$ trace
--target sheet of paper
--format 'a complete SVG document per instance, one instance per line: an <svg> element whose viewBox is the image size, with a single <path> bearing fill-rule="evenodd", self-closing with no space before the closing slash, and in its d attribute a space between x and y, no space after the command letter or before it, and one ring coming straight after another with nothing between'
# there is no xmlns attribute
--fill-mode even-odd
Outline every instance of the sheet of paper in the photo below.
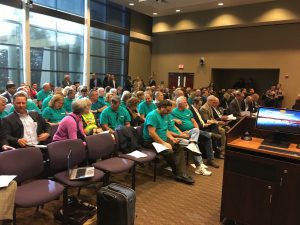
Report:
<svg viewBox="0 0 300 225"><path fill-rule="evenodd" d="M126 155L132 156L136 158L139 158L146 157L148 156L144 153L140 151L136 150Z"/></svg>
<svg viewBox="0 0 300 225"><path fill-rule="evenodd" d="M232 115L234 114L231 114L227 116L227 120L236 120L237 118Z"/></svg>
<svg viewBox="0 0 300 225"><path fill-rule="evenodd" d="M17 176L15 175L0 175L0 188L5 187L7 187L12 180Z"/></svg>
<svg viewBox="0 0 300 225"><path fill-rule="evenodd" d="M250 116L250 111L242 111L241 114L243 116Z"/></svg>
<svg viewBox="0 0 300 225"><path fill-rule="evenodd" d="M156 142L153 142L152 144L156 150L158 154L159 153L163 151L169 149L167 148L163 145Z"/></svg>

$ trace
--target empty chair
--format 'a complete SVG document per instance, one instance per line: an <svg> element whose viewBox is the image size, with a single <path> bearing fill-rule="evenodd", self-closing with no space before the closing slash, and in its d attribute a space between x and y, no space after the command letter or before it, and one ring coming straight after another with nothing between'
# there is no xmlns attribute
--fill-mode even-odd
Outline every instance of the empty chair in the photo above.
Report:
<svg viewBox="0 0 300 225"><path fill-rule="evenodd" d="M119 157L129 159L134 161L139 164L142 164L153 161L154 163L153 176L153 180L156 181L156 175L157 163L158 159L156 157L157 154L156 154L155 150L142 147L142 128L143 127L140 126L136 127L136 132L133 132L133 137L130 138L136 138L138 144L137 149L132 149L134 150L138 150L143 153L146 154L146 157L137 158L127 154L120 154ZM119 137L119 131L118 129L116 133L115 131L115 135L117 150L118 152L122 152L122 148ZM120 128L123 129L131 129L127 127L123 127L125 128ZM132 143L128 142L129 145Z"/></svg>
<svg viewBox="0 0 300 225"><path fill-rule="evenodd" d="M95 169L94 173L94 177L80 180L69 180L68 161L68 155L72 149L72 158L69 166L72 168L73 167L86 161L86 152L85 147L82 140L76 139L71 140L66 140L54 142L48 144L48 151L50 163L50 169L56 172L53 177L58 181L66 186L64 193L64 202L63 204L64 216L66 219L68 213L67 210L67 204L68 191L67 187L81 187L86 186L92 183L100 182L104 176L104 172L99 170Z"/></svg>
<svg viewBox="0 0 300 225"><path fill-rule="evenodd" d="M16 193L15 203L15 207L20 207L27 208L32 207L39 206L56 199L63 193L64 186L54 181L46 179L37 179L38 175L42 174L44 167L43 160L41 151L37 148L29 147L31 148L25 148L14 150L4 152L0 154L0 175L17 175L16 179L18 186ZM16 224L16 209L14 212L14 224Z"/></svg>
<svg viewBox="0 0 300 225"><path fill-rule="evenodd" d="M135 189L135 165L134 161L125 158L113 157L113 155L115 152L115 142L111 134L107 133L96 134L98 135L86 136L86 140L88 152L88 159L92 161L100 159L102 160L96 162L92 164L95 168L102 170L106 172L106 184L110 183L109 182L110 174L115 174L127 171L127 170L131 169L132 175L132 188Z"/></svg>

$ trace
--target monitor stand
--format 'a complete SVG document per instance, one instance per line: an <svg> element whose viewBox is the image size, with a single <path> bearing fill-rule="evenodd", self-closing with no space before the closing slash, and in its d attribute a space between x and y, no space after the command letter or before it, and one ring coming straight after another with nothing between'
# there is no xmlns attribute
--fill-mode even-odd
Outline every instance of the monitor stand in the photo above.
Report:
<svg viewBox="0 0 300 225"><path fill-rule="evenodd" d="M273 138L271 139L264 139L262 143L260 144L264 145L276 147L281 148L287 148L285 149L289 148L290 143L286 141L284 141L282 140L284 135L283 134L278 132L274 132L273 134Z"/></svg>

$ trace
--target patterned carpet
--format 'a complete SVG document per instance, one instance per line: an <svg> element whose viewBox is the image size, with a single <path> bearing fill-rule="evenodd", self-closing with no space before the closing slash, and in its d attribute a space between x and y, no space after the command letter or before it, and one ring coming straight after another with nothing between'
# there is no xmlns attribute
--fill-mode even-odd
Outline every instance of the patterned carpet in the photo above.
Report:
<svg viewBox="0 0 300 225"><path fill-rule="evenodd" d="M196 182L194 185L187 185L174 181L171 177L171 173L166 170L161 170L156 182L152 182L152 170L147 165L143 168L137 167L136 192L137 197L136 208L136 225L188 225L220 225L219 219L221 200L221 193L223 170L223 160L216 160L220 165L220 169L214 169L210 168L213 173L211 177L206 177L194 174L192 166L188 166L189 174L193 175ZM27 225L36 224L40 225L49 224L49 225L60 224L53 217L53 212L57 210L61 207L62 201L55 201L45 205L38 213L35 209L17 209L17 225ZM80 198L95 204L96 200L96 186L82 189ZM130 185L131 181L131 176L128 172L124 174L113 177L113 181L115 181ZM97 225L95 216L85 223L85 225ZM76 193L77 189L71 190L71 192Z"/></svg>

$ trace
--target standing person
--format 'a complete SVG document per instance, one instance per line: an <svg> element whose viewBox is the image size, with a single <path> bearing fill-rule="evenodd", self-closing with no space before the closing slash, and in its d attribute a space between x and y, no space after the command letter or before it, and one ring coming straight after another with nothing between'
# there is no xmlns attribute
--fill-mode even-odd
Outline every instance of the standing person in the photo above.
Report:
<svg viewBox="0 0 300 225"><path fill-rule="evenodd" d="M115 77L112 73L111 76L109 78L109 83L110 85L109 86L115 89L117 89L118 86L116 80L115 81Z"/></svg>
<svg viewBox="0 0 300 225"><path fill-rule="evenodd" d="M21 91L16 93L13 97L14 112L8 116L3 119L3 126L5 129L9 145L16 148L25 147L29 145L36 145L42 143L47 140L50 135L51 131L51 127L50 126L41 115L34 111L27 111L26 106L27 108L27 94Z"/></svg>
<svg viewBox="0 0 300 225"><path fill-rule="evenodd" d="M150 87L152 86L156 86L156 82L153 78L153 76L150 76L149 83L148 83Z"/></svg>
<svg viewBox="0 0 300 225"><path fill-rule="evenodd" d="M278 108L282 108L282 104L284 97L285 94L280 83L278 83L275 90L275 107Z"/></svg>
<svg viewBox="0 0 300 225"><path fill-rule="evenodd" d="M158 108L154 110L147 115L143 130L143 134L144 146L148 148L153 148L152 143L156 142L168 148L158 154L162 155L171 168L174 175L174 177L177 181L189 184L193 184L194 180L186 174L185 164L184 147L178 144L179 139L173 137L168 130L168 121L166 117L169 113L171 111L172 105L168 100L163 100L158 104Z"/></svg>
<svg viewBox="0 0 300 225"><path fill-rule="evenodd" d="M40 109L42 106L42 104L43 100L47 98L51 93L51 87L49 83L44 83L41 90L37 93L37 104Z"/></svg>
<svg viewBox="0 0 300 225"><path fill-rule="evenodd" d="M65 88L67 86L71 86L72 84L70 77L70 76L71 75L67 74L64 76L64 80L62 82L62 88Z"/></svg>
<svg viewBox="0 0 300 225"><path fill-rule="evenodd" d="M110 74L106 74L104 78L102 84L103 82L103 87L106 88L106 87L111 85L109 83L111 75Z"/></svg>
<svg viewBox="0 0 300 225"><path fill-rule="evenodd" d="M7 103L12 103L12 100L13 96L16 92L16 85L11 82L8 82L6 86L6 91L0 95L4 97L7 99Z"/></svg>
<svg viewBox="0 0 300 225"><path fill-rule="evenodd" d="M131 80L131 76L127 76L125 82L124 89L130 92L132 91L132 87L133 87Z"/></svg>
<svg viewBox="0 0 300 225"><path fill-rule="evenodd" d="M36 99L37 97L38 87L37 83L33 83L30 89L30 98L32 99Z"/></svg>
<svg viewBox="0 0 300 225"><path fill-rule="evenodd" d="M95 88L100 87L102 86L102 84L99 78L97 78L95 72L94 74L93 72L92 77L90 80L90 89L95 89L93 88L97 87Z"/></svg>

